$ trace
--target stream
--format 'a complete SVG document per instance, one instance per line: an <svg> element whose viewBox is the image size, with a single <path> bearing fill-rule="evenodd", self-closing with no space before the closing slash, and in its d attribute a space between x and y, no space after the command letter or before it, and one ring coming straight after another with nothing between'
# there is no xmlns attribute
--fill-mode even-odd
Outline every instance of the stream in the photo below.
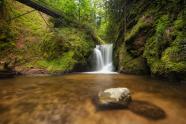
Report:
<svg viewBox="0 0 186 124"><path fill-rule="evenodd" d="M186 111L185 107L186 97L186 84L174 84L169 82L161 81L142 76L127 75L121 74L86 74L79 73L75 74L71 74L60 76L22 76L10 79L4 79L0 80L0 124L171 124L186 124ZM96 106L95 99L99 91L112 87L126 87L130 89L132 93L132 97L133 101L129 107L124 109L114 109L104 110L100 109Z"/></svg>

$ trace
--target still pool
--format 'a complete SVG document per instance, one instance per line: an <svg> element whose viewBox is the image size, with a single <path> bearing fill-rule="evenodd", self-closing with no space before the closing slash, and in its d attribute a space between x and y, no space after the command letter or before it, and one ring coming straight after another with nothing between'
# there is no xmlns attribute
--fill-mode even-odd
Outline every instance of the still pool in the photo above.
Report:
<svg viewBox="0 0 186 124"><path fill-rule="evenodd" d="M152 79L142 76L126 75L116 74L112 75L92 74L68 74L70 75L56 76L50 76L18 77L10 79L6 79L0 80L0 124L186 124L186 84L178 84ZM133 101L129 107L124 109L100 109L95 105L94 99L97 95L99 91L113 87L126 87L131 89Z"/></svg>

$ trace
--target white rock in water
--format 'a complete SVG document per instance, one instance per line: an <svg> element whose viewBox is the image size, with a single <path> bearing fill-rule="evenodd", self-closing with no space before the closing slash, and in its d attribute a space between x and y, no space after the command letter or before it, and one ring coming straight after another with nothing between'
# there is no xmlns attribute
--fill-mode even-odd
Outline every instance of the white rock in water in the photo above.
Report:
<svg viewBox="0 0 186 124"><path fill-rule="evenodd" d="M99 104L101 105L105 105L114 104L119 105L128 106L132 100L132 98L131 100L130 90L126 88L109 88L111 89L107 89L103 91L99 92L98 96L99 100Z"/></svg>

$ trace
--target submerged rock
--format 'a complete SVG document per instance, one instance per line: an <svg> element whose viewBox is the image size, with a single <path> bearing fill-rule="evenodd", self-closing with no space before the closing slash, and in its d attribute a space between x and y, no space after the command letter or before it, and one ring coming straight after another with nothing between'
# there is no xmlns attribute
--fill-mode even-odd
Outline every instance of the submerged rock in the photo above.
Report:
<svg viewBox="0 0 186 124"><path fill-rule="evenodd" d="M116 106L114 105L119 106L126 107L130 104L132 100L130 92L130 90L126 88L109 88L111 89L107 89L103 91L100 91L98 95L98 104L101 106L111 106L109 105L114 106L112 105Z"/></svg>
<svg viewBox="0 0 186 124"><path fill-rule="evenodd" d="M34 75L37 74L35 75L40 74L48 74L48 71L44 69L30 68L32 69L28 69L21 71L22 74L27 75Z"/></svg>
<svg viewBox="0 0 186 124"><path fill-rule="evenodd" d="M19 73L15 72L17 71L12 70L6 71L8 70L0 70L0 79L3 78L12 78Z"/></svg>

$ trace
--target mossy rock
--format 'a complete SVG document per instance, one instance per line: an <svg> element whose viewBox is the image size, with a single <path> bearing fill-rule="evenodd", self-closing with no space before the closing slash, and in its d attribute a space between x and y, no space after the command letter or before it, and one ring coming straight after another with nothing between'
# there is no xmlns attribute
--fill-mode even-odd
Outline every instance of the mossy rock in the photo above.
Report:
<svg viewBox="0 0 186 124"><path fill-rule="evenodd" d="M148 67L146 66L146 62L144 58L143 57L139 57L137 58L131 59L130 61L126 62L124 62L122 66L120 68L120 72L126 73L139 74L147 74L148 72Z"/></svg>
<svg viewBox="0 0 186 124"><path fill-rule="evenodd" d="M58 28L52 37L48 38L41 43L40 46L41 51L43 54L43 58L44 60L39 61L37 65L42 68L46 69L51 72L56 72L54 71L60 72L58 71L65 72L82 70L83 69L80 69L80 66L85 66L84 69L86 69L86 67L88 64L88 59L95 45L95 43L91 36L83 31L83 29L76 28L72 27L65 27L61 28Z"/></svg>
<svg viewBox="0 0 186 124"><path fill-rule="evenodd" d="M136 25L130 30L132 31L127 32L125 39L125 42L130 42L131 41L132 42L133 41L132 38L133 40L140 31L145 29L148 28L152 27L153 21L154 21L153 16L142 16L138 21Z"/></svg>
<svg viewBox="0 0 186 124"><path fill-rule="evenodd" d="M141 56L137 57L135 57L131 56L131 54L127 52L127 50L125 45L124 43L123 47L120 47L118 52L119 56L119 71L123 73L127 73L140 74L144 74L148 73L148 68L146 64L146 60L142 57Z"/></svg>
<svg viewBox="0 0 186 124"><path fill-rule="evenodd" d="M170 77L173 75L184 75L182 74L186 73L186 52L185 54L186 49L185 44L186 46L186 40L185 42L186 37L185 37L184 33L180 32L176 34L175 33L176 38L174 41L170 42L169 43L168 47L165 48L161 46L163 46L163 42L158 42L158 37L152 36L147 42L145 47L144 56L147 60L147 64L148 63L151 70L151 72L153 75L157 75L166 77Z"/></svg>
<svg viewBox="0 0 186 124"><path fill-rule="evenodd" d="M47 60L42 60L37 62L37 66L40 68L46 69L50 72L62 72L62 73L71 71L76 63L78 62L73 59L74 55L74 52L71 51L71 52L64 53L59 59Z"/></svg>

